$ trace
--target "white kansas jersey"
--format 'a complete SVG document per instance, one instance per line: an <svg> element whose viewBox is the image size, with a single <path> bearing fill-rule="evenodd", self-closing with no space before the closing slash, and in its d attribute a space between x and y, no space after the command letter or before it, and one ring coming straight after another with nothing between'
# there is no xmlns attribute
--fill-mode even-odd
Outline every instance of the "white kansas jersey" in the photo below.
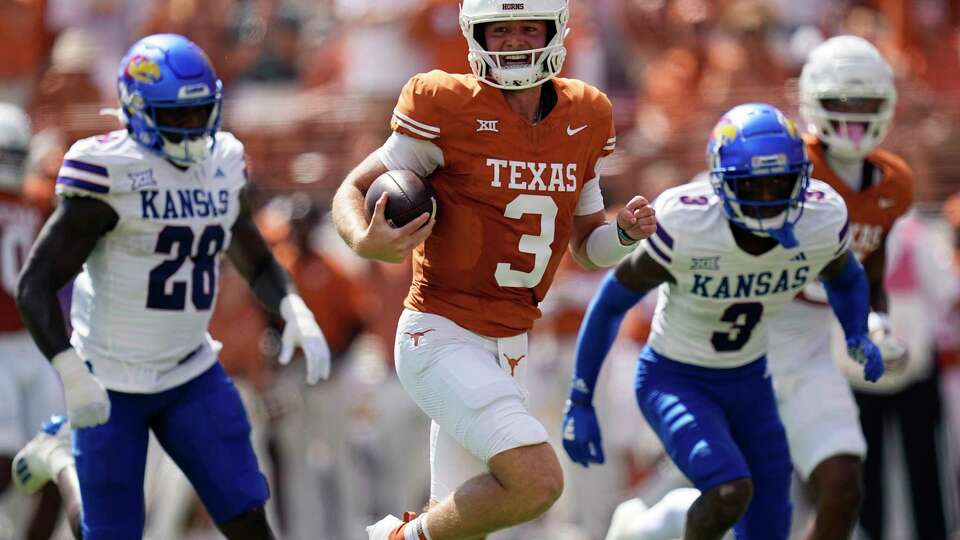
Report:
<svg viewBox="0 0 960 540"><path fill-rule="evenodd" d="M111 205L119 217L118 224L99 241L75 281L71 318L74 329L71 340L81 357L92 363L94 372L110 390L152 394L181 384L204 372L216 359L217 344L206 332L216 299L220 259L231 241L231 229L239 213L239 194L246 181L243 145L229 133L218 132L216 146L208 159L182 171L163 158L140 147L122 130L78 141L68 150L58 176L56 191L61 196L90 196Z"/></svg>
<svg viewBox="0 0 960 540"><path fill-rule="evenodd" d="M658 221L657 232L641 244L646 253L668 270L677 282L661 284L648 344L658 353L677 361L715 368L729 368L744 365L766 354L768 345L767 322L809 282L816 279L824 267L847 249L849 242L846 207L841 197L825 183L811 180L803 215L794 227L799 246L789 250L780 245L761 255L749 255L736 244L720 200L708 183L696 182L669 189L660 195L654 204Z"/></svg>

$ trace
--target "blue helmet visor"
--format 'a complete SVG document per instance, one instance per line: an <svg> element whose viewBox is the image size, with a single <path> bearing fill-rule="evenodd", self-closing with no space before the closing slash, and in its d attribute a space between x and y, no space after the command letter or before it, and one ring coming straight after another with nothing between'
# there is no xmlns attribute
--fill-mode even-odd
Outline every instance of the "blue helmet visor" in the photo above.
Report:
<svg viewBox="0 0 960 540"><path fill-rule="evenodd" d="M216 106L215 100L211 98L208 102L185 106L177 104L168 106L160 105L153 105L148 111L157 129L164 138L174 143L180 143L184 138L193 139L209 135L213 135L214 113Z"/></svg>

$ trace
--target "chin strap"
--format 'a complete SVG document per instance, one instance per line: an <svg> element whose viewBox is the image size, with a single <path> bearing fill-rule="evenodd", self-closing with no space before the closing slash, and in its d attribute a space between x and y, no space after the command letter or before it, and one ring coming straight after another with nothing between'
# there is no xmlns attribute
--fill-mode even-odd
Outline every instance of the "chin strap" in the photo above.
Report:
<svg viewBox="0 0 960 540"><path fill-rule="evenodd" d="M766 231L769 235L780 243L784 248L791 249L797 247L799 243L794 233L794 225L790 223L786 223L780 228Z"/></svg>

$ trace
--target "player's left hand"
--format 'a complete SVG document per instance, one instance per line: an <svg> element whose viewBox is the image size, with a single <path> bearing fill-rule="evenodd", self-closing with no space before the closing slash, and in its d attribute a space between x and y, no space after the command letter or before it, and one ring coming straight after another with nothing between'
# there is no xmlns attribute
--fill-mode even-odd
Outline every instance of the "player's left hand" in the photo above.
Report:
<svg viewBox="0 0 960 540"><path fill-rule="evenodd" d="M563 447L571 460L587 468L590 463L604 464L605 459L602 446L600 429L594 408L590 405L579 404L568 400L565 407L562 426L563 440Z"/></svg>
<svg viewBox="0 0 960 540"><path fill-rule="evenodd" d="M643 196L635 196L629 201L625 207L618 212L617 217L617 224L623 231L628 236L635 241L644 239L652 235L656 230L656 221L654 209Z"/></svg>
<svg viewBox="0 0 960 540"><path fill-rule="evenodd" d="M278 359L281 364L285 365L289 363L297 346L302 349L307 365L307 371L306 380L308 384L315 384L320 379L325 379L329 378L331 362L329 346L312 313L299 296L295 294L289 294L282 300L280 308L285 324L281 340L281 349Z"/></svg>
<svg viewBox="0 0 960 540"><path fill-rule="evenodd" d="M861 335L852 337L846 339L847 348L849 356L860 364L864 366L864 379L870 382L875 382L881 378L884 373L885 369L882 356L880 351L867 335Z"/></svg>

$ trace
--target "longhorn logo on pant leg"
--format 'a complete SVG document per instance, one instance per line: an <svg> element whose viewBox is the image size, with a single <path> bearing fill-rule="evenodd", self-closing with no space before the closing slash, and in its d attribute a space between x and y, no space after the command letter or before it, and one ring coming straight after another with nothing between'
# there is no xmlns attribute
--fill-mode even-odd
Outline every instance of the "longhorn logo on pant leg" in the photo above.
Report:
<svg viewBox="0 0 960 540"><path fill-rule="evenodd" d="M410 332L404 332L404 334L410 336L413 341L414 348L415 347L419 346L419 342L422 337L427 333L436 329L427 329L422 331Z"/></svg>

